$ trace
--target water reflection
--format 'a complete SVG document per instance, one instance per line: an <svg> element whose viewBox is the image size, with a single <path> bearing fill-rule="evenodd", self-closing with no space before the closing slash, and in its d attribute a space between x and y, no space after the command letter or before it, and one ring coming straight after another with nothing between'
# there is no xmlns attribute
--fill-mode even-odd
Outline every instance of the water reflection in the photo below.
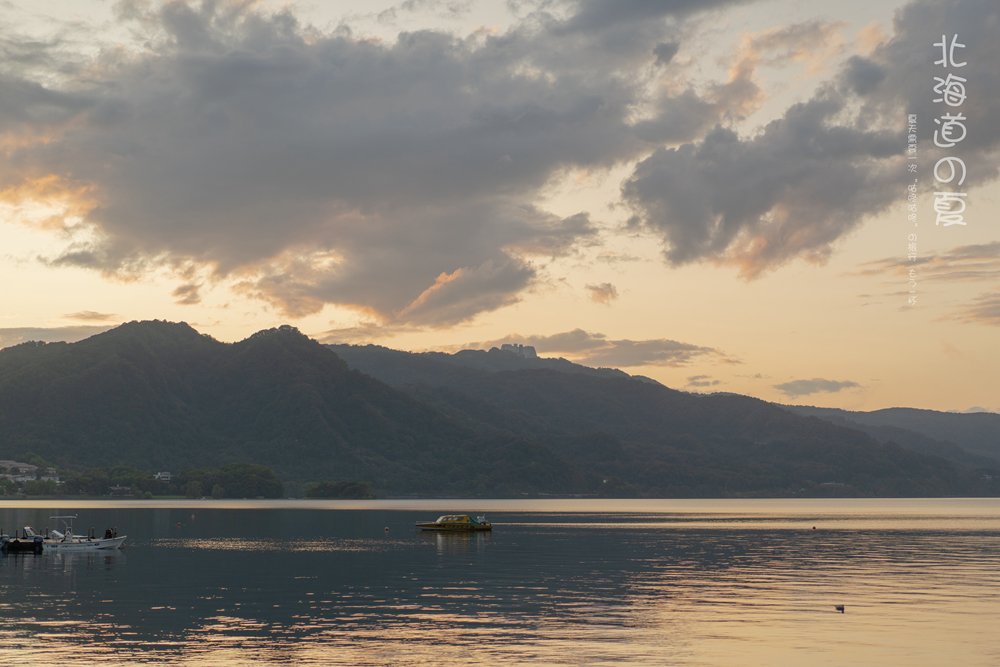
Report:
<svg viewBox="0 0 1000 667"><path fill-rule="evenodd" d="M255 662L380 665L465 664L783 664L990 664L1000 651L993 625L1000 608L1000 513L957 520L950 528L908 513L897 521L870 508L860 515L843 512L817 527L781 516L715 516L648 513L601 515L542 513L500 515L492 533L415 532L412 513L398 511L299 513L275 510L199 511L196 518L129 509L114 525L129 525L131 546L123 552L9 556L0 562L0 662L12 661L30 649L35 664L148 662L240 665Z"/></svg>
<svg viewBox="0 0 1000 667"><path fill-rule="evenodd" d="M90 571L100 567L110 572L125 560L125 554L118 550L102 550L91 552L62 552L35 554L11 554L3 553L0 557L0 567L18 569L27 571L38 570L50 575L70 575L80 568Z"/></svg>
<svg viewBox="0 0 1000 667"><path fill-rule="evenodd" d="M464 532L442 531L424 531L417 534L423 541L434 545L438 554L463 555L472 552L482 552L489 545L492 532Z"/></svg>

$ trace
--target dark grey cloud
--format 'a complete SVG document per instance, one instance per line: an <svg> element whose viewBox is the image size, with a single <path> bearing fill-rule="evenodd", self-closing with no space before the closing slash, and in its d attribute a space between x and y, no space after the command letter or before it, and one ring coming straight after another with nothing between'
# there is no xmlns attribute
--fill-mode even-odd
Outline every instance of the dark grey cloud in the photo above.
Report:
<svg viewBox="0 0 1000 667"><path fill-rule="evenodd" d="M853 56L846 63L843 76L852 91L858 95L864 96L874 91L886 77L886 69L868 58Z"/></svg>
<svg viewBox="0 0 1000 667"><path fill-rule="evenodd" d="M916 3L899 12L896 37L866 59L852 60L808 102L795 106L756 136L742 137L727 128L759 107L763 93L754 81L755 67L807 56L831 34L832 24L804 23L759 35L737 54L729 81L695 87L654 63L674 59L686 44L685 17L730 3L583 0L537 4L508 31L459 37L439 30L402 33L392 43L359 38L343 25L329 32L301 24L290 7L271 12L253 3L120 2L117 15L141 39L142 49L109 48L92 60L71 53L66 44L0 36L0 110L2 195L7 202L35 199L66 204L66 212L45 224L76 228L75 240L47 261L131 277L167 267L184 281L177 298L191 303L207 285L235 284L238 292L265 300L293 317L315 313L329 303L352 307L387 326L447 326L515 302L547 275L543 261L598 242L598 223L584 214L557 216L536 207L549 182L572 169L599 170L641 159L622 192L634 212L633 225L661 236L669 262L734 262L750 277L798 256L823 262L839 238L898 197L899 107L915 98L922 117L931 118L927 45L940 37L940 4ZM996 176L987 153L997 145L996 44L988 27L997 7L978 0L949 7L948 30L962 32L978 51L968 73L980 82L967 110L978 136L968 160L974 183ZM638 358L647 355L642 342L623 342ZM442 4L446 11L464 11L464 2Z"/></svg>
<svg viewBox="0 0 1000 667"><path fill-rule="evenodd" d="M654 48L653 53L656 57L657 64L664 65L668 64L678 52L679 48L679 44L676 42L661 42Z"/></svg>
<svg viewBox="0 0 1000 667"><path fill-rule="evenodd" d="M0 328L0 348L9 347L30 341L53 342L76 342L104 332L114 327L111 326L68 326L64 327L43 328L35 327L11 328Z"/></svg>
<svg viewBox="0 0 1000 667"><path fill-rule="evenodd" d="M862 387L858 383L851 381L836 381L819 378L815 378L807 380L797 380L779 384L772 386L787 397L794 398L819 393L837 393L844 389L857 388Z"/></svg>
<svg viewBox="0 0 1000 667"><path fill-rule="evenodd" d="M670 17L683 17L694 13L736 4L745 4L747 0L582 0L578 7L562 28L568 31L596 31L607 30L612 26L643 24Z"/></svg>
<svg viewBox="0 0 1000 667"><path fill-rule="evenodd" d="M931 167L944 154L931 143L932 119L952 109L933 104L933 77L944 71L932 63L941 56L931 44L957 32L968 46L962 76L969 79L970 96L961 108L977 138L955 149L969 168L968 188L996 178L1000 128L993 121L1000 113L1000 43L993 37L1000 22L1000 6L993 2L976 0L968 2L913 2L898 11L894 25L895 35L866 58L854 57L807 102L795 105L757 134L743 138L723 125L717 126L703 138L674 148L662 148L640 163L622 187L623 197L636 213L630 225L657 233L663 239L665 259L674 266L702 260L736 265L744 277L754 278L797 257L822 264L832 253L835 243L863 223L864 217L881 212L904 197L908 176L903 165L907 113L917 113L921 126L921 188L932 189ZM697 106L710 103L708 96L695 96L690 116L697 118ZM803 26L796 35L801 39L819 26ZM790 31L778 41L793 45L796 34Z"/></svg>
<svg viewBox="0 0 1000 667"><path fill-rule="evenodd" d="M654 116L640 120L635 125L635 132L640 138L653 143L670 143L688 141L699 136L707 129L718 123L722 114L727 108L721 100L707 97L689 88L679 94L669 94L660 99ZM754 91L751 96L757 96Z"/></svg>
<svg viewBox="0 0 1000 667"><path fill-rule="evenodd" d="M827 57L841 24L812 21L769 30L746 38L732 58L729 81L721 83L710 83L703 91L688 87L678 93L676 89L679 84L670 77L665 78L666 84L653 99L654 112L635 124L637 135L649 141L667 144L677 144L703 138L705 133L720 123L728 125L740 121L759 108L766 95L756 82L756 71L761 64L781 67L794 60L820 61Z"/></svg>
<svg viewBox="0 0 1000 667"><path fill-rule="evenodd" d="M731 130L719 126L698 143L660 150L641 162L623 188L623 196L639 213L632 223L662 233L668 246L663 254L674 266L705 259L729 261L739 266L743 275L749 278L798 256L822 262L832 251L832 243L859 224L864 215L885 209L903 190L897 167L889 159L900 151L899 133L887 131L857 131L832 124L833 119L845 110L847 100L837 91L829 88L807 103L794 106L783 119L770 123L760 135L745 141Z"/></svg>
<svg viewBox="0 0 1000 667"><path fill-rule="evenodd" d="M249 3L119 3L118 15L147 40L144 51L109 50L93 63L71 57L61 64L61 76L31 77L28 68L9 61L0 83L0 125L28 125L45 139L10 148L0 160L0 181L28 197L71 200L89 232L45 262L133 276L161 267L173 268L186 280L174 295L183 303L197 303L200 283L189 279L191 265L205 268L212 282L236 280L239 292L266 300L293 317L313 313L329 303L351 306L387 322L447 325L514 302L540 278L539 260L566 255L596 241L597 227L585 213L559 218L533 205L547 181L567 168L609 168L647 146L630 125L630 110L644 83L619 76L617 63L597 67L602 58L580 36L552 37L551 24L534 17L500 35L461 38L434 30L403 33L391 44L355 38L346 27L327 33L300 24L289 8L272 14ZM36 53L57 60L59 50L36 44ZM652 34L643 56L652 60Z"/></svg>
<svg viewBox="0 0 1000 667"><path fill-rule="evenodd" d="M193 283L187 283L177 287L172 294L176 299L176 303L183 305L193 305L201 302L200 289L200 285Z"/></svg>
<svg viewBox="0 0 1000 667"><path fill-rule="evenodd" d="M572 355L576 361L593 366L622 367L651 366L680 367L696 361L718 363L741 363L717 349L665 339L633 340L613 340L600 333L590 333L581 329L546 336L542 335L522 336L514 333L498 340L466 344L463 348L489 349L507 343L517 343L533 346L539 354L551 354L566 353Z"/></svg>

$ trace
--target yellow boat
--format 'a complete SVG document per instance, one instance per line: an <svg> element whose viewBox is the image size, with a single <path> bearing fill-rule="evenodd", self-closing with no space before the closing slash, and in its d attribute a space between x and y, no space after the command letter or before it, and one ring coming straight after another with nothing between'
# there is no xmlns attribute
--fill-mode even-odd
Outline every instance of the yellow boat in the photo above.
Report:
<svg viewBox="0 0 1000 667"><path fill-rule="evenodd" d="M432 522L416 522L416 526L424 530L453 531L492 531L492 526L483 515L474 519L469 515L445 515Z"/></svg>

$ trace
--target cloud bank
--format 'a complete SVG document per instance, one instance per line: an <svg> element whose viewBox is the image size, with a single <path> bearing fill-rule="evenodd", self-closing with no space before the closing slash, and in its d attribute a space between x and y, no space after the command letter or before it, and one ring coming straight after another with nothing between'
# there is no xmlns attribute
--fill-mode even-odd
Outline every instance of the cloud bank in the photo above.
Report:
<svg viewBox="0 0 1000 667"><path fill-rule="evenodd" d="M939 55L931 45L945 34L959 34L972 47L962 76L976 82L976 91L962 107L969 126L976 128L976 141L961 145L961 156L970 170L966 188L995 179L1000 128L989 121L1000 113L999 44L991 37L1000 23L1000 5L982 0L950 3L913 2L897 12L893 37L875 48L869 57L853 56L806 102L794 105L754 136L742 136L731 128L718 124L701 139L675 147L661 147L641 162L622 187L622 196L635 212L630 225L656 233L663 239L665 260L674 266L705 260L737 267L744 278L755 278L796 258L822 264L833 254L837 241L861 225L865 217L883 211L902 197L904 185L913 181L905 169L906 113L915 113L923 124L949 110L933 103L933 76L941 73L932 63ZM820 26L800 26L764 38L747 53L767 53L784 47L794 56L816 39L824 40ZM926 140L921 147L921 188L932 190L931 167L945 153Z"/></svg>
<svg viewBox="0 0 1000 667"><path fill-rule="evenodd" d="M892 257L863 263L856 274L866 276L886 276L886 283L900 287L906 284L913 270L914 279L919 279L918 284L990 282L1000 281L1000 241L954 247L946 251L917 257L914 261ZM1000 327L1000 290L995 289L980 294L941 318L971 324L981 324Z"/></svg>
<svg viewBox="0 0 1000 667"><path fill-rule="evenodd" d="M620 193L632 213L630 227L661 239L667 263L713 262L732 265L750 279L798 258L823 263L844 235L901 197L902 109L933 117L929 79L932 41L955 31L976 48L967 72L977 91L963 109L978 135L965 154L973 185L996 177L999 43L993 38L1000 9L992 2L911 3L898 13L893 36L867 56L850 58L804 103L795 105L756 134L742 135L738 127L766 98L755 78L759 66L799 61L821 69L838 54L839 25L815 21L748 36L733 54L728 81L692 82L678 62L704 13L733 3L583 0L538 4L505 30L459 36L436 30L401 32L393 42L356 36L346 23L327 31L300 22L291 6L273 12L253 2L121 1L116 19L136 36L131 44L107 45L96 58L75 54L69 41L28 39L7 30L0 41L0 201L15 206L44 203L53 213L30 223L67 234L72 240L61 253L44 259L50 266L80 266L124 279L167 268L184 281L173 294L180 304L198 304L204 291L222 283L296 318L318 312L328 304L343 305L387 326L447 327L514 303L546 277L545 262L600 242L600 223L584 211L564 218L538 207L547 184L568 172L635 164ZM618 341L638 359L659 358L644 341ZM611 303L615 293L601 285L588 287L597 303Z"/></svg>

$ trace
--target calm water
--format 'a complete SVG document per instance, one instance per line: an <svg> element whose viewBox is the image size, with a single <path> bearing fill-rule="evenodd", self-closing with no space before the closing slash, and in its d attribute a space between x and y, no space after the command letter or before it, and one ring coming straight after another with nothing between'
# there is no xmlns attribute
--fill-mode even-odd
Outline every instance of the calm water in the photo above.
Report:
<svg viewBox="0 0 1000 667"><path fill-rule="evenodd" d="M243 665L257 662L356 665L638 664L643 665L1000 665L1000 500L645 501L193 502L0 503L0 525L9 533L14 526L57 527L50 514L77 513L77 530L115 526L129 538L123 551L109 554L19 555L0 558L0 664L137 664ZM445 535L416 533L412 522L455 511L486 513L495 526L493 534Z"/></svg>

